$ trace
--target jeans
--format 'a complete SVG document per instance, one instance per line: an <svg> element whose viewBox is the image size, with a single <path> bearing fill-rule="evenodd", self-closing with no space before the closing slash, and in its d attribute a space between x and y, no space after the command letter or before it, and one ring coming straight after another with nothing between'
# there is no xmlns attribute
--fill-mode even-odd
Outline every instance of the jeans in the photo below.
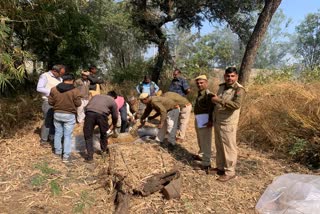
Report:
<svg viewBox="0 0 320 214"><path fill-rule="evenodd" d="M44 100L42 106L42 108L44 119L43 123L41 127L41 140L45 142L52 139L49 138L53 136L55 132L55 128L53 122L53 118L54 112L52 106L50 106L47 100Z"/></svg>
<svg viewBox="0 0 320 214"><path fill-rule="evenodd" d="M100 143L101 151L104 152L107 150L108 141L107 140L107 134L106 132L108 131L109 127L107 120L107 116L94 112L88 111L87 110L83 129L84 135L88 155L88 159L93 159L94 148L93 147L93 138L94 128L97 124L98 125L100 132Z"/></svg>
<svg viewBox="0 0 320 214"><path fill-rule="evenodd" d="M121 120L121 126L120 133L124 133L126 131L127 123L127 112L126 103L124 103L124 105L119 109Z"/></svg>
<svg viewBox="0 0 320 214"><path fill-rule="evenodd" d="M64 136L63 147L63 158L68 158L70 155L71 151L72 133L76 122L76 118L75 114L67 113L55 112L54 115L55 136L54 140L54 144L55 154L62 154L62 136Z"/></svg>

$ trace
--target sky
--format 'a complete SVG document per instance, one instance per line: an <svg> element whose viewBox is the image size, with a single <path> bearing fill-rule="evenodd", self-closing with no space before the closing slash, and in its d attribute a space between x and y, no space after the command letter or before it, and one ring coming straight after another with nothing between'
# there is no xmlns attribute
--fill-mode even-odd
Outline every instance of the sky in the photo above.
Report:
<svg viewBox="0 0 320 214"><path fill-rule="evenodd" d="M291 18L292 19L292 23L289 29L288 29L290 33L294 32L294 28L298 25L303 21L307 14L317 12L320 8L320 0L282 0L282 1L279 7L280 8L282 9L287 18Z"/></svg>
<svg viewBox="0 0 320 214"><path fill-rule="evenodd" d="M293 20L292 21L288 28L289 33L293 33L295 31L295 27L301 23L301 21L303 21L307 14L317 12L320 8L320 0L282 0L282 1L278 9L281 8L283 11L287 19L291 18ZM201 30L201 34L204 35L210 33L213 29L211 24L207 22L205 22L204 24L203 22L203 27Z"/></svg>

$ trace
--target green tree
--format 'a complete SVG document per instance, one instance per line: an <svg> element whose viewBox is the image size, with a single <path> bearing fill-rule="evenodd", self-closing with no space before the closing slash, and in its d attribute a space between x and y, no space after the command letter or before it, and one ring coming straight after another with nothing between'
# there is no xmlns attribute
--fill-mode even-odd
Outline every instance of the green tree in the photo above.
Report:
<svg viewBox="0 0 320 214"><path fill-rule="evenodd" d="M302 58L302 62L306 68L313 70L316 66L319 66L320 62L320 10L319 12L307 15L307 17L303 20L301 24L296 27L297 37L297 52Z"/></svg>

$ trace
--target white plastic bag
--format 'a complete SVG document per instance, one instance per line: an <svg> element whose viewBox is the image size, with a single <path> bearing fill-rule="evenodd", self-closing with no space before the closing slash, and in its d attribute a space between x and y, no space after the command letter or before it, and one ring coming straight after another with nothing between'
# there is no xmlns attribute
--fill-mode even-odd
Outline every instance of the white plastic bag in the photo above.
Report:
<svg viewBox="0 0 320 214"><path fill-rule="evenodd" d="M320 176L313 175L297 174L287 174L280 176L273 181L268 187L263 194L259 200L256 206L257 213L262 214L316 214L320 213Z"/></svg>

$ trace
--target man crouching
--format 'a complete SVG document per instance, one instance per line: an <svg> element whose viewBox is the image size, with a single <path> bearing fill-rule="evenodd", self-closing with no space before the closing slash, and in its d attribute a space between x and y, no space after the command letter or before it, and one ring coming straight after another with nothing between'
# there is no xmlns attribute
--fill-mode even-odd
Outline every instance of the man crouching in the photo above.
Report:
<svg viewBox="0 0 320 214"><path fill-rule="evenodd" d="M148 117L152 110L156 110L156 115L152 116L153 117L160 115L160 123L158 126L159 131L157 136L156 141L163 143L166 133L168 133L168 137L169 149L173 149L176 143L176 136L178 119L179 115L179 111L178 107L175 102L165 97L155 96L150 96L146 93L142 93L139 97L142 103L146 104L146 108L141 118L141 126L145 125L145 119Z"/></svg>

